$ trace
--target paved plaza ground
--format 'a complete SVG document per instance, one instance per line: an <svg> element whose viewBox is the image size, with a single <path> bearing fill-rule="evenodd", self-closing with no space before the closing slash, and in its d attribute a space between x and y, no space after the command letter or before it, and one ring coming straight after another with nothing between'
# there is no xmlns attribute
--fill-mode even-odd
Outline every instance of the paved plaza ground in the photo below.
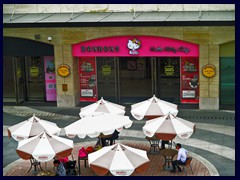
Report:
<svg viewBox="0 0 240 180"><path fill-rule="evenodd" d="M196 123L196 131L188 140L182 140L178 138L173 139L177 143L182 143L183 147L186 148L193 157L192 165L195 174L191 174L190 169L187 169L188 175L195 176L235 176L235 111L213 111L186 109L179 109L179 112L177 116ZM28 173L27 172L30 166L30 161L26 161L19 158L16 152L17 142L13 139L7 137L7 127L11 126L28 118L34 113L39 117L56 123L61 129L79 119L79 107L71 108L46 107L42 106L33 106L29 107L23 106L3 106L3 113L3 176L27 176L38 175L31 172L32 170ZM131 120L133 120L133 125L128 129L124 129L120 134L119 142L130 146L145 150L149 150L149 144L146 140L142 128L145 124L145 120L137 121L130 114L130 109L126 108L126 115L129 115ZM165 159L160 155L152 155L148 154L151 163L148 169L144 172L140 174L134 173L133 176L185 176L184 172L177 172L173 174L168 171L161 169ZM74 159L77 159L77 152L80 147L85 146L94 145L97 140L89 137L82 139L76 137L73 139L74 143ZM84 176L97 176L89 167L85 168L83 160L81 162L81 175ZM48 170L52 170L52 160L47 164ZM62 133L61 137L66 137Z"/></svg>

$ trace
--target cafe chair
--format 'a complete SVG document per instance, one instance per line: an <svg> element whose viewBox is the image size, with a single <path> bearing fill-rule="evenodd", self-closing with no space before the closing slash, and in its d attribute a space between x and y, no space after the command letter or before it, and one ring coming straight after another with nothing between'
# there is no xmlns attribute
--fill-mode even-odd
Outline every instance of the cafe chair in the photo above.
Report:
<svg viewBox="0 0 240 180"><path fill-rule="evenodd" d="M180 168L181 166L187 177L187 173L186 168L190 167L192 174L194 173L191 166L192 157L187 157L186 162L183 166L182 164L180 165L179 163Z"/></svg>

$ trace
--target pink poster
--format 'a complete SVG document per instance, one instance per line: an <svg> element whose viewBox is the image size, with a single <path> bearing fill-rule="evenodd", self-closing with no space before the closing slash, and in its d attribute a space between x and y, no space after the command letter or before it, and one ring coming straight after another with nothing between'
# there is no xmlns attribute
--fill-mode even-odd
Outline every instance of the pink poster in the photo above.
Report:
<svg viewBox="0 0 240 180"><path fill-rule="evenodd" d="M56 101L56 79L55 70L54 57L52 56L45 56L44 59L44 63L45 79L46 95L46 101Z"/></svg>

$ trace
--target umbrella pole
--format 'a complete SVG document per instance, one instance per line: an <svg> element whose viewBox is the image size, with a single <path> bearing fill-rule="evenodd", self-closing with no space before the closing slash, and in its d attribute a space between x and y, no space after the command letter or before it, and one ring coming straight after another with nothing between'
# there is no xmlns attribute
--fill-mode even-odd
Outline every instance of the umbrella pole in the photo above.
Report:
<svg viewBox="0 0 240 180"><path fill-rule="evenodd" d="M45 162L45 175L47 175L47 162Z"/></svg>

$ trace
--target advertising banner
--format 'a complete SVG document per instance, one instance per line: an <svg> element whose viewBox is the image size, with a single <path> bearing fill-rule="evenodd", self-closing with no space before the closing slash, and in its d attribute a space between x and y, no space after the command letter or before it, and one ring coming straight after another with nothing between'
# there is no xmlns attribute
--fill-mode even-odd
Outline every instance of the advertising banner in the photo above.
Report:
<svg viewBox="0 0 240 180"><path fill-rule="evenodd" d="M180 91L181 97L181 103L199 103L199 59L197 58L189 58L185 57L187 58L181 58L181 93Z"/></svg>
<svg viewBox="0 0 240 180"><path fill-rule="evenodd" d="M45 79L46 95L46 101L56 101L57 98L56 93L56 79L55 70L54 57L52 56L45 56L44 59L44 65Z"/></svg>
<svg viewBox="0 0 240 180"><path fill-rule="evenodd" d="M96 62L95 57L81 57L83 58L79 58L79 65L80 89L80 101L85 102L96 102L98 99L97 90L97 86L96 67Z"/></svg>

